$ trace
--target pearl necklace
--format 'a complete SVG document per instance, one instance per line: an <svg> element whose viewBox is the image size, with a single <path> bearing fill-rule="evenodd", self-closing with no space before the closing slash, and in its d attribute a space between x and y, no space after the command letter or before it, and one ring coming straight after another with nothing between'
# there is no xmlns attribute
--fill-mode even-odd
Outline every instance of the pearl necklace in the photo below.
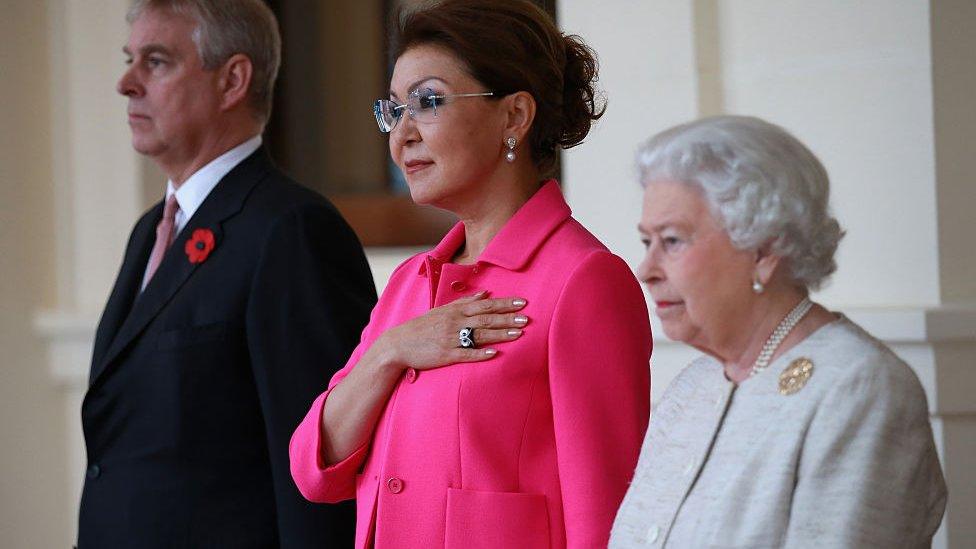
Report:
<svg viewBox="0 0 976 549"><path fill-rule="evenodd" d="M809 311L814 303L808 298L804 298L801 302L790 311L778 325L766 341L752 367L750 373L750 377L755 375L768 367L773 355L782 342L787 336Z"/></svg>

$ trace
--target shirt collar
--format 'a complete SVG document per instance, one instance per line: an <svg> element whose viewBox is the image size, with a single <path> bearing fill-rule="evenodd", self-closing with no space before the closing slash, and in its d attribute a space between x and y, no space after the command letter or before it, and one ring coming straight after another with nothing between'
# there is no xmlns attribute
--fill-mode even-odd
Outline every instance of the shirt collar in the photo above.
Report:
<svg viewBox="0 0 976 549"><path fill-rule="evenodd" d="M238 164L257 150L262 145L262 138L259 134L238 145L219 156L191 175L179 188L175 189L171 180L167 182L166 200L175 193L184 220L189 220L222 178Z"/></svg>
<svg viewBox="0 0 976 549"><path fill-rule="evenodd" d="M491 263L510 270L518 270L525 265L553 231L572 214L555 179L550 179L526 202L492 239L486 248L478 258L478 262ZM428 255L437 262L448 262L464 242L465 235L463 222L458 222Z"/></svg>

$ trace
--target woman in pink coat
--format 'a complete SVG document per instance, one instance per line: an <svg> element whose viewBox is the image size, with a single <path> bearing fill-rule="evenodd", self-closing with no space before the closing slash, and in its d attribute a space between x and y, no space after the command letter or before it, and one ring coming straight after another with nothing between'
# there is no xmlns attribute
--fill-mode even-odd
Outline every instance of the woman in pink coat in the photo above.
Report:
<svg viewBox="0 0 976 549"><path fill-rule="evenodd" d="M377 100L375 113L381 130L390 133L391 156L405 175L413 200L455 212L461 220L432 251L414 256L396 268L350 361L329 383L293 436L290 448L292 476L305 497L318 503L358 499L357 547L519 547L606 547L612 522L634 469L649 415L650 329L643 295L629 267L572 218L556 181L543 179L553 168L558 149L579 144L601 113L594 98L595 58L578 37L562 35L545 13L526 0L449 0L402 18L389 100Z"/></svg>

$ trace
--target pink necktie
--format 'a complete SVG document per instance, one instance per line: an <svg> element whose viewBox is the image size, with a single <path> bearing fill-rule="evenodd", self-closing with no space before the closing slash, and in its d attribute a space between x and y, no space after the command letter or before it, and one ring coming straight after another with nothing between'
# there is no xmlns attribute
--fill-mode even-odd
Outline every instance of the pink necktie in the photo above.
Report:
<svg viewBox="0 0 976 549"><path fill-rule="evenodd" d="M175 219L176 212L180 209L175 194L173 194L167 200L165 204L162 218L157 226L155 243L151 253L143 287L147 286L160 265L165 253L172 243L174 235Z"/></svg>

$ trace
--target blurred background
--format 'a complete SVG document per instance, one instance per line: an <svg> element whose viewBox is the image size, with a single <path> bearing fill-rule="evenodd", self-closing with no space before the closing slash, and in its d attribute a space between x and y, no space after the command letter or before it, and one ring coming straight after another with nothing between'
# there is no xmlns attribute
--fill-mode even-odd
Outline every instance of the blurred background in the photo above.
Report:
<svg viewBox="0 0 976 549"><path fill-rule="evenodd" d="M832 175L832 208L846 230L833 282L814 298L847 315L893 347L914 368L927 392L934 431L950 490L948 513L934 543L938 547L976 547L976 215L976 182L970 165L976 155L976 1L958 0L557 0L542 2L566 32L580 34L601 56L600 83L610 104L585 144L562 155L562 185L577 218L635 268L642 252L636 231L641 199L632 160L637 145L657 131L692 118L721 113L756 115L788 128L820 157ZM113 89L123 69L127 0L2 0L0 62L0 548L69 547L74 539L85 458L79 415L86 384L94 328L115 277L128 233L139 214L163 196L166 178L131 150L123 100ZM388 95L387 14L398 0L318 1L270 0L282 26L285 48L275 110L266 138L277 160L300 180L333 198L364 240L379 289L400 260L436 242L453 220L443 212L411 206L370 113L372 99ZM655 351L651 362L655 397L695 352L666 340L655 322Z"/></svg>

